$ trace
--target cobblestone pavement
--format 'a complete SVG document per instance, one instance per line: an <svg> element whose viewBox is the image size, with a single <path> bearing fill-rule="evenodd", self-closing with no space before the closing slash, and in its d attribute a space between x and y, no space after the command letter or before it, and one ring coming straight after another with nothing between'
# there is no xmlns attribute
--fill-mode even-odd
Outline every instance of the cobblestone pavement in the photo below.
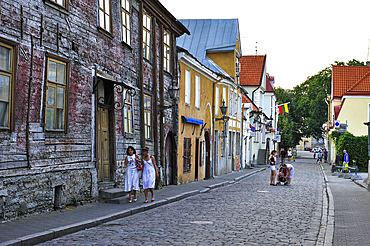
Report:
<svg viewBox="0 0 370 246"><path fill-rule="evenodd" d="M315 245L318 238L321 220L323 197L323 179L318 166L312 163L312 160L303 160L294 163L295 172L291 186L269 186L269 171L259 173L232 185L216 189L206 193L194 196L184 200L166 205L92 228L49 241L41 245L185 245Z"/></svg>
<svg viewBox="0 0 370 246"><path fill-rule="evenodd" d="M334 204L335 210L334 215L335 219L334 232L334 246L359 245L370 245L370 232L368 225L370 218L369 206L370 202L370 194L366 189L356 184L352 181L348 179L339 178L336 176L331 176L330 166L325 163L324 168L325 172L328 178L328 184L331 190L334 200Z"/></svg>

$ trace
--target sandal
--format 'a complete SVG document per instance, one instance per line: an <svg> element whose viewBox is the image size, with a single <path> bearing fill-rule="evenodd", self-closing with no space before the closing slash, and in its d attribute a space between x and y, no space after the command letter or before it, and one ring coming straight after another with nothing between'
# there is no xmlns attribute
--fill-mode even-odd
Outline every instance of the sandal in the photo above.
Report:
<svg viewBox="0 0 370 246"><path fill-rule="evenodd" d="M148 200L147 200L145 201L144 202L144 203L148 203Z"/></svg>
<svg viewBox="0 0 370 246"><path fill-rule="evenodd" d="M154 202L155 199L153 198L152 197L151 202Z"/></svg>
<svg viewBox="0 0 370 246"><path fill-rule="evenodd" d="M137 200L138 199L133 199L133 202L136 202Z"/></svg>
<svg viewBox="0 0 370 246"><path fill-rule="evenodd" d="M128 203L132 203L132 202L131 198L128 202Z"/></svg>

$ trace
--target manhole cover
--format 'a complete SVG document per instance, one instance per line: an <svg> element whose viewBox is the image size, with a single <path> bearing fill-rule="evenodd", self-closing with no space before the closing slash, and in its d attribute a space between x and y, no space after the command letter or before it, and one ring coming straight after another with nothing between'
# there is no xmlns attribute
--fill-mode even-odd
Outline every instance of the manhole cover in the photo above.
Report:
<svg viewBox="0 0 370 246"><path fill-rule="evenodd" d="M196 224L213 224L213 222L211 221L192 221L189 223Z"/></svg>

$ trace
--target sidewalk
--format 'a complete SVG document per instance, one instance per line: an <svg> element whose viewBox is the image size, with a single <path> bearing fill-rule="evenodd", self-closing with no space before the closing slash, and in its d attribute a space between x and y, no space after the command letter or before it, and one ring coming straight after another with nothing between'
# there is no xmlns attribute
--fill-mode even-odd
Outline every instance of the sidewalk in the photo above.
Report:
<svg viewBox="0 0 370 246"><path fill-rule="evenodd" d="M327 178L327 183L332 195L334 207L334 228L333 245L337 246L354 245L368 245L370 240L370 232L368 229L368 223L370 220L370 213L368 207L370 203L370 195L369 193L363 184L363 180L367 177L366 173L357 173L364 179L359 180L355 183L349 179L339 178L336 176L332 176L331 170L331 166L325 163L322 165Z"/></svg>
<svg viewBox="0 0 370 246"><path fill-rule="evenodd" d="M214 179L203 180L182 185L176 185L166 186L160 190L155 190L155 202L144 204L144 194L138 194L138 201L134 203L115 204L101 203L96 202L82 206L79 206L72 210L63 210L59 212L55 211L48 213L34 216L0 224L0 246L7 245L32 245L46 241L81 230L99 225L103 223L134 214L173 202L223 186L234 183L266 169L266 166L259 166L253 169L245 169L240 171L215 177Z"/></svg>

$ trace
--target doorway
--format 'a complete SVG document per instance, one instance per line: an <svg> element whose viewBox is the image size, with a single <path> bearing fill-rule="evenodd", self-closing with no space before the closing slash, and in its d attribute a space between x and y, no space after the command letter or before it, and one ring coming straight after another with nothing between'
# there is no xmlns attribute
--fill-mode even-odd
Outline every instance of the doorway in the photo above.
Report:
<svg viewBox="0 0 370 246"><path fill-rule="evenodd" d="M112 164L114 160L114 141L114 135L113 131L114 127L114 119L113 100L114 96L113 85L103 80L99 80L97 91L97 110L96 121L97 143L96 147L97 153L97 166L98 182L106 182L114 180L113 168Z"/></svg>
<svg viewBox="0 0 370 246"><path fill-rule="evenodd" d="M174 150L173 145L172 134L168 133L170 134L167 134L165 148L165 181L166 185L172 185L177 183L176 180L176 169L174 163Z"/></svg>
<svg viewBox="0 0 370 246"><path fill-rule="evenodd" d="M206 161L205 170L206 168L205 178L208 179L211 177L210 158L210 138L209 133L207 130L205 133L205 142L206 148L205 152L206 156Z"/></svg>
<svg viewBox="0 0 370 246"><path fill-rule="evenodd" d="M199 166L199 138L196 138L195 154L195 171L194 176L195 174L194 181L198 181L198 176L199 170L198 172Z"/></svg>

